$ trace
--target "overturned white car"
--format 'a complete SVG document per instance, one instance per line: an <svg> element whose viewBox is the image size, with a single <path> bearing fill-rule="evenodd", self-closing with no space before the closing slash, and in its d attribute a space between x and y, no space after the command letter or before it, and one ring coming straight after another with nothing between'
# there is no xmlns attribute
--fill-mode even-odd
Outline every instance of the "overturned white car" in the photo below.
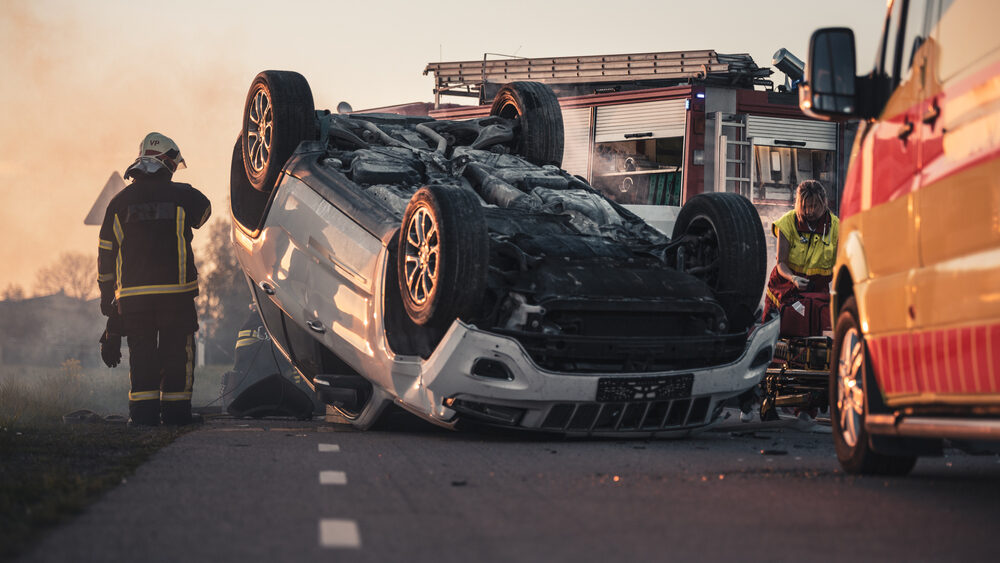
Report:
<svg viewBox="0 0 1000 563"><path fill-rule="evenodd" d="M307 80L293 72L267 71L257 75L248 93L241 134L233 153L231 196L235 247L270 335L296 368L342 416L361 429L370 426L390 402L442 426L470 421L514 428L584 435L682 435L709 426L719 415L724 401L757 385L770 361L778 330L776 322L761 324L757 313L765 277L765 243L759 217L750 202L735 194L712 193L692 197L680 212L672 237L667 237L561 168L563 132L558 100L545 85L527 82L507 84L496 98L489 117L463 121L437 121L429 117L315 111Z"/></svg>

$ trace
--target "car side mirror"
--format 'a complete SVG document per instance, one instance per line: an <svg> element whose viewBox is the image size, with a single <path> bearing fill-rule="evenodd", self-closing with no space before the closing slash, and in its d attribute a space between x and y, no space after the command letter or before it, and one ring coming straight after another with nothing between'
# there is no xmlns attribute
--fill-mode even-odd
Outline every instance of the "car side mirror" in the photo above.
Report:
<svg viewBox="0 0 1000 563"><path fill-rule="evenodd" d="M855 41L853 31L848 28L825 28L815 31L811 37L805 75L807 82L799 87L800 107L806 114L819 119L840 121L858 116L856 81L856 64Z"/></svg>

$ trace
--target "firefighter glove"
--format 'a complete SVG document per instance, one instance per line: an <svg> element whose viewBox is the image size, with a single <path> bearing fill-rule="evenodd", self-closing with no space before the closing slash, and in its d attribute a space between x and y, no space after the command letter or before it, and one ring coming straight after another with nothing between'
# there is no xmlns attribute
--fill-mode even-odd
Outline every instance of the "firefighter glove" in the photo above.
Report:
<svg viewBox="0 0 1000 563"><path fill-rule="evenodd" d="M100 340L101 354L102 359L106 365L110 368L116 367L121 362L121 336L117 334L112 334L107 331L105 331Z"/></svg>
<svg viewBox="0 0 1000 563"><path fill-rule="evenodd" d="M110 368L116 367L121 362L121 317L117 314L112 314L107 321L106 329L100 339L101 355L103 362Z"/></svg>

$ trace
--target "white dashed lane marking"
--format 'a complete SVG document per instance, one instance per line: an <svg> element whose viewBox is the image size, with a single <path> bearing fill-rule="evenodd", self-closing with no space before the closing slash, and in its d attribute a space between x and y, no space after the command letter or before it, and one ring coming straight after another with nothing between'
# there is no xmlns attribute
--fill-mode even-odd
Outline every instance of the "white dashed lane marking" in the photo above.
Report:
<svg viewBox="0 0 1000 563"><path fill-rule="evenodd" d="M320 471L319 476L320 485L346 485L347 481L346 473L342 471L324 470L326 471Z"/></svg>
<svg viewBox="0 0 1000 563"><path fill-rule="evenodd" d="M361 547L361 540L357 524L354 520L344 519L320 519L319 524L319 543L322 548L342 548L357 549ZM323 470L319 472L320 485L346 485L347 479L345 471ZM318 452L340 452L340 446L336 444L320 443L318 447Z"/></svg>
<svg viewBox="0 0 1000 563"><path fill-rule="evenodd" d="M319 521L320 546L327 548L360 548L361 544L360 536L356 522L352 520L340 519L324 519Z"/></svg>

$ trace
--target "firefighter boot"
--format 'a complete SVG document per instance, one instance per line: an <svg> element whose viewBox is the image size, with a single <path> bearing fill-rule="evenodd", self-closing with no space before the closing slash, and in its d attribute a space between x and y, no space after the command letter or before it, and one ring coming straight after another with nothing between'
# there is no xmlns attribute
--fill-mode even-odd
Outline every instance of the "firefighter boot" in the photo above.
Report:
<svg viewBox="0 0 1000 563"><path fill-rule="evenodd" d="M128 427L154 427L159 425L160 421L160 404L159 400L140 400L138 401L130 401L129 406L129 414Z"/></svg>
<svg viewBox="0 0 1000 563"><path fill-rule="evenodd" d="M161 403L161 407L162 421L164 425L178 426L203 422L202 416L191 412L191 402L189 401L166 401Z"/></svg>

